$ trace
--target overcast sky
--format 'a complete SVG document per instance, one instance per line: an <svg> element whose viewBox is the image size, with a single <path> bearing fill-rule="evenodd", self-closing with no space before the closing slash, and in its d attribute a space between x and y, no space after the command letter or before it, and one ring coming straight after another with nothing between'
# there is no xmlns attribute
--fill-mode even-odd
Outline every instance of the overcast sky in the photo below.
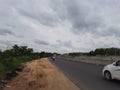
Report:
<svg viewBox="0 0 120 90"><path fill-rule="evenodd" d="M86 52L87 51L93 50L96 48L112 47L116 47L120 48L120 0L0 0L0 48L3 49L9 48L13 45L15 44L22 45L26 45L32 48L36 51L43 51L64 53L73 51L75 52L82 51Z"/></svg>

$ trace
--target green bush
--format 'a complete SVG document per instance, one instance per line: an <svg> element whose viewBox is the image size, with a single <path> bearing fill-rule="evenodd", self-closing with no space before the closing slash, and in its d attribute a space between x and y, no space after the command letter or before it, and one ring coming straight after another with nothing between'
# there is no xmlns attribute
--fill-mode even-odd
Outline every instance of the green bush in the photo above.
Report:
<svg viewBox="0 0 120 90"><path fill-rule="evenodd" d="M53 55L52 53L40 52L42 53L34 53L32 48L28 48L27 46L21 46L15 45L10 49L6 50L2 52L1 50L0 53L0 75L7 73L15 69L21 65L21 64L35 59L45 57L49 57Z"/></svg>

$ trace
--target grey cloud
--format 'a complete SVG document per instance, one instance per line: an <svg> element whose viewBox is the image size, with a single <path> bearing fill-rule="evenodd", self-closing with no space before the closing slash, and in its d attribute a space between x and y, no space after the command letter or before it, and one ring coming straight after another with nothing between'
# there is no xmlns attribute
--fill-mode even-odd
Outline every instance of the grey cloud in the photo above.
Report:
<svg viewBox="0 0 120 90"><path fill-rule="evenodd" d="M59 19L63 21L67 19L68 15L67 14L66 5L64 4L64 0L52 0L52 3L51 1L50 5L53 11L57 14Z"/></svg>
<svg viewBox="0 0 120 90"><path fill-rule="evenodd" d="M120 32L119 27L115 26L117 27L109 27L108 29L104 29L104 30L98 32L94 32L95 34L96 35L100 37L103 36L103 37L110 36L120 37Z"/></svg>
<svg viewBox="0 0 120 90"><path fill-rule="evenodd" d="M6 23L5 25L12 28L16 28L16 25Z"/></svg>
<svg viewBox="0 0 120 90"><path fill-rule="evenodd" d="M119 28L115 27L111 27L111 29L110 27L107 33L110 37L111 36L113 35L117 37L120 37L120 32Z"/></svg>
<svg viewBox="0 0 120 90"><path fill-rule="evenodd" d="M45 41L39 40L35 40L34 42L39 45L49 45L49 43Z"/></svg>
<svg viewBox="0 0 120 90"><path fill-rule="evenodd" d="M24 36L22 35L16 35L16 37L20 38L24 38Z"/></svg>
<svg viewBox="0 0 120 90"><path fill-rule="evenodd" d="M10 48L14 45L16 44L21 45L26 45L23 43L19 43L19 41L17 39L16 41L10 40L0 40L0 48L1 50L5 50Z"/></svg>
<svg viewBox="0 0 120 90"><path fill-rule="evenodd" d="M13 32L7 29L1 28L0 29L0 35L4 36L7 35L11 35L18 38L23 38L25 36L21 35L17 35Z"/></svg>
<svg viewBox="0 0 120 90"><path fill-rule="evenodd" d="M44 25L51 26L56 26L59 21L59 20L56 16L51 14L52 13L35 13L31 11L30 12L20 9L18 9L19 13L24 16L27 17L31 18L35 20ZM36 7L36 9L37 9L37 8Z"/></svg>
<svg viewBox="0 0 120 90"><path fill-rule="evenodd" d="M72 26L72 30L74 33L79 35L79 33L83 33L85 32L90 33L94 35L96 35L100 37L105 36L110 36L114 35L115 36L120 37L120 31L119 29L120 27L116 27L120 25L117 24L114 26L109 25L109 23L105 21L110 19L105 15L107 15L106 10L110 13L112 14L111 11L109 12L109 10L112 10L111 6L112 7L114 7L115 11L118 7L114 5L120 2L118 0L114 1L110 1L108 5L108 1L106 1L106 4L102 5L102 4L103 1L101 1L101 3L99 3L98 3L99 1L98 0L94 1L94 0L93 1L77 0L72 1L66 0L64 3L65 7L66 5L67 16L67 20L71 22ZM111 17L110 20L114 19L116 17ZM105 13L104 15L101 13ZM101 4L101 6L99 5L99 4ZM105 28L108 27L110 28ZM99 28L100 30L97 29ZM94 2L98 2L96 3ZM103 10L105 9L105 11Z"/></svg>
<svg viewBox="0 0 120 90"><path fill-rule="evenodd" d="M87 5L83 6L82 3L84 4L84 1L79 2L81 3L80 6L77 2L77 0L75 0L75 1L71 3L72 2L66 2L66 4L68 15L69 18L68 18L71 22L73 26L73 31L77 31L77 33L81 31L85 31L89 32L93 31L92 32L96 31L96 28L102 26L104 21L103 21L102 17L96 16L92 14L91 16L91 8L90 10L91 6L89 5ZM96 13L95 11L94 13Z"/></svg>
<svg viewBox="0 0 120 90"><path fill-rule="evenodd" d="M8 47L11 47L13 45L14 41L4 41L0 40L0 42L2 45L1 46L5 47L6 45L6 49Z"/></svg>
<svg viewBox="0 0 120 90"><path fill-rule="evenodd" d="M12 36L16 35L11 31L6 29L0 28L0 35L14 35Z"/></svg>
<svg viewBox="0 0 120 90"><path fill-rule="evenodd" d="M67 41L57 40L56 43L57 41L58 45L70 48L72 47L72 42L71 41Z"/></svg>
<svg viewBox="0 0 120 90"><path fill-rule="evenodd" d="M54 2L52 4L52 8L58 15L60 19L64 21L65 20L66 20L71 23L72 27L72 31L76 34L78 34L82 32L88 32L93 33L97 32L97 28L100 27L104 28L105 26L105 21L103 17L98 14L99 11L96 11L96 10L93 3L95 2L93 1L81 0L77 0L71 1L73 0L69 1L71 0L56 1L54 0Z"/></svg>

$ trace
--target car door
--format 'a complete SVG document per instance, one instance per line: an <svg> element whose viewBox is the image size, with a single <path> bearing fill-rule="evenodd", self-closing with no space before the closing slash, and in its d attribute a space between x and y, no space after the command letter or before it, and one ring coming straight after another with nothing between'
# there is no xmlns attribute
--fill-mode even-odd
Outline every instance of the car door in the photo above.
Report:
<svg viewBox="0 0 120 90"><path fill-rule="evenodd" d="M113 69L114 71L113 70L114 76L118 79L120 79L120 61L117 61L116 64Z"/></svg>

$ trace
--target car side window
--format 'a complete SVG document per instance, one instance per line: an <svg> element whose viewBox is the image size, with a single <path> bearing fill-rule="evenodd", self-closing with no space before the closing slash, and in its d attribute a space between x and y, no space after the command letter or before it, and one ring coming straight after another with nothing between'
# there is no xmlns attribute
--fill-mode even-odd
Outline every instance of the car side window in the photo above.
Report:
<svg viewBox="0 0 120 90"><path fill-rule="evenodd" d="M117 66L120 66L120 61L115 62L117 63Z"/></svg>

